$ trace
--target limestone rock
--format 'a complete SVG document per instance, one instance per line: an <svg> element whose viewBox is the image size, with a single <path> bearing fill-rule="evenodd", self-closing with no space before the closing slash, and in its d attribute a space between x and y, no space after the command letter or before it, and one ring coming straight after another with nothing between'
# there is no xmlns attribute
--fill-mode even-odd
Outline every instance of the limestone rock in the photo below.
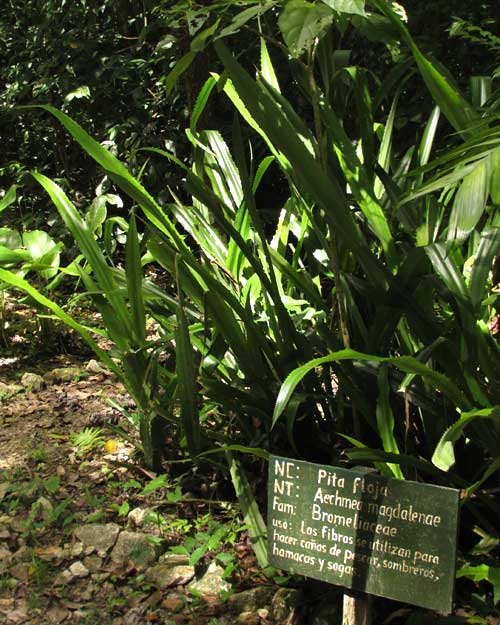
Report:
<svg viewBox="0 0 500 625"><path fill-rule="evenodd" d="M185 599L181 594L174 592L167 594L165 599L161 603L161 607L165 610L170 614L180 613L185 607Z"/></svg>
<svg viewBox="0 0 500 625"><path fill-rule="evenodd" d="M54 586L63 586L67 584L72 581L74 577L68 569L64 569L59 575L58 574L54 581Z"/></svg>
<svg viewBox="0 0 500 625"><path fill-rule="evenodd" d="M69 570L72 576L80 578L87 577L90 573L88 569L82 562L78 561L75 561L69 568Z"/></svg>
<svg viewBox="0 0 500 625"><path fill-rule="evenodd" d="M140 606L132 608L126 613L124 617L124 621L125 625L141 625L143 619L143 615Z"/></svg>
<svg viewBox="0 0 500 625"><path fill-rule="evenodd" d="M170 566L170 567L182 565L187 565L189 561L189 557L187 554L167 553L162 554L159 558L159 563Z"/></svg>
<svg viewBox="0 0 500 625"><path fill-rule="evenodd" d="M85 370L90 374L94 375L98 375L104 373L106 373L106 369L96 360L91 358L85 367Z"/></svg>
<svg viewBox="0 0 500 625"><path fill-rule="evenodd" d="M74 533L77 539L81 541L86 549L85 550L92 548L90 552L97 550L98 554L104 556L115 544L121 528L116 524L112 523L104 524L97 524L90 524L77 528Z"/></svg>
<svg viewBox="0 0 500 625"><path fill-rule="evenodd" d="M155 519L157 514L153 509L137 507L131 510L128 515L128 524L131 529L141 528L145 532L157 536L161 535L161 529ZM168 521L170 517L162 514L163 520ZM177 517L172 517L173 521Z"/></svg>
<svg viewBox="0 0 500 625"><path fill-rule="evenodd" d="M23 582L27 582L29 577L29 570L30 566L28 563L20 562L10 567L9 574L13 577Z"/></svg>
<svg viewBox="0 0 500 625"><path fill-rule="evenodd" d="M256 587L234 594L228 599L227 605L229 610L233 613L237 614L245 612L255 612L259 609L262 609L270 606L272 602L275 592L273 588L266 586L256 586Z"/></svg>
<svg viewBox="0 0 500 625"><path fill-rule="evenodd" d="M21 391L23 387L18 385L11 385L0 382L0 400L7 399L11 397Z"/></svg>
<svg viewBox="0 0 500 625"><path fill-rule="evenodd" d="M238 625L259 625L260 621L260 618L258 614L250 611L246 611L239 614L236 621Z"/></svg>
<svg viewBox="0 0 500 625"><path fill-rule="evenodd" d="M103 562L102 558L96 555L91 555L84 558L83 561L84 566L92 573L96 573L100 571Z"/></svg>
<svg viewBox="0 0 500 625"><path fill-rule="evenodd" d="M92 579L95 583L100 585L104 582L110 577L110 573L108 572L98 572L92 574Z"/></svg>
<svg viewBox="0 0 500 625"><path fill-rule="evenodd" d="M73 611L71 616L73 621L87 621L88 623L88 616L89 616L88 612L84 610L79 609L74 611Z"/></svg>
<svg viewBox="0 0 500 625"><path fill-rule="evenodd" d="M79 601L87 603L92 599L93 593L91 589L87 586L85 589L80 591L79 594Z"/></svg>
<svg viewBox="0 0 500 625"><path fill-rule="evenodd" d="M229 591L231 587L230 584L223 579L223 569L214 561L209 566L205 574L199 580L195 580L189 584L188 588L204 595L218 596L221 592L225 592Z"/></svg>
<svg viewBox="0 0 500 625"><path fill-rule="evenodd" d="M6 613L6 622L10 625L20 625L27 622L29 618L28 613L28 609L27 602L23 601L16 601L16 608Z"/></svg>
<svg viewBox="0 0 500 625"><path fill-rule="evenodd" d="M44 379L40 375L33 373L27 372L22 375L21 381L21 386L28 390L40 391L44 385Z"/></svg>
<svg viewBox="0 0 500 625"><path fill-rule="evenodd" d="M133 528L139 528L143 526L146 517L151 511L150 509L137 507L131 510L128 515L128 524Z"/></svg>
<svg viewBox="0 0 500 625"><path fill-rule="evenodd" d="M84 550L84 546L83 542L76 542L70 549L70 553L71 557L77 558L81 556L82 555Z"/></svg>
<svg viewBox="0 0 500 625"><path fill-rule="evenodd" d="M159 564L147 569L145 576L146 580L154 586L160 589L163 589L175 585L184 585L191 581L195 575L195 571L194 567L185 565L171 566L164 564Z"/></svg>
<svg viewBox="0 0 500 625"><path fill-rule="evenodd" d="M70 614L69 610L63 608L58 606L54 606L46 612L46 617L50 623L56 625L63 622L68 618Z"/></svg>
<svg viewBox="0 0 500 625"><path fill-rule="evenodd" d="M76 367L64 367L52 369L51 371L44 373L43 380L48 384L62 383L71 382L78 378L82 376L83 371L80 367Z"/></svg>
<svg viewBox="0 0 500 625"><path fill-rule="evenodd" d="M6 572L9 565L11 564L12 560L12 556L11 552L7 549L0 547L0 575L1 575Z"/></svg>
<svg viewBox="0 0 500 625"><path fill-rule="evenodd" d="M273 619L279 622L287 619L291 613L298 605L300 597L300 591L293 589L281 588L274 594L271 605Z"/></svg>
<svg viewBox="0 0 500 625"><path fill-rule="evenodd" d="M127 531L122 531L118 538L111 554L111 558L113 562L118 563L130 560L136 565L145 565L150 564L156 560L156 551L152 544L148 542L148 538L145 534Z"/></svg>

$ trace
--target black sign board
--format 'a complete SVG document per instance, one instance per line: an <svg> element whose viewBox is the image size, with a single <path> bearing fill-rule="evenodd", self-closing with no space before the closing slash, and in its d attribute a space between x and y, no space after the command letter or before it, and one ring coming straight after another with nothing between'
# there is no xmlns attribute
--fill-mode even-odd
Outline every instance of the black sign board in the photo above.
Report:
<svg viewBox="0 0 500 625"><path fill-rule="evenodd" d="M271 455L269 465L268 502L268 550L270 564L284 570L373 594L428 608L447 612L451 611L455 573L459 491L432 485L386 478L358 469L351 470L314 464Z"/></svg>

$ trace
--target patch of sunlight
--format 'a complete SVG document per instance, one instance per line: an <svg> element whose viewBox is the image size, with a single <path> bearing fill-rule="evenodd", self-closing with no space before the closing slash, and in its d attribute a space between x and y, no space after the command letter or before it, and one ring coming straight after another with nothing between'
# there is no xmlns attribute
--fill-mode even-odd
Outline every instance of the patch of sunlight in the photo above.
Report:
<svg viewBox="0 0 500 625"><path fill-rule="evenodd" d="M10 338L11 342L17 344L26 343L28 342L28 338L24 336L21 336L16 334Z"/></svg>
<svg viewBox="0 0 500 625"><path fill-rule="evenodd" d="M4 454L6 453L2 453L0 457L0 471L10 471L14 469L14 468L18 468L26 464L26 458L20 454L14 451L15 452Z"/></svg>
<svg viewBox="0 0 500 625"><path fill-rule="evenodd" d="M9 358L0 358L0 367L6 367L18 361L20 359L17 357L11 357Z"/></svg>

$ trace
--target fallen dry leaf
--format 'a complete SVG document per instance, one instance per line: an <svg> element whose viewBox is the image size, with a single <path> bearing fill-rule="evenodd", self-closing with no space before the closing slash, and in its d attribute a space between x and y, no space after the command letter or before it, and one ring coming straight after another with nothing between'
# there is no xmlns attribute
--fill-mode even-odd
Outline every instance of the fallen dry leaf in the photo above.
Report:
<svg viewBox="0 0 500 625"><path fill-rule="evenodd" d="M35 547L35 554L43 560L47 560L48 561L58 559L62 557L63 551L58 545L49 545L47 546L41 546Z"/></svg>
<svg viewBox="0 0 500 625"><path fill-rule="evenodd" d="M140 594L134 595L130 597L127 601L127 605L129 608L133 608L140 604L141 603L146 599L148 595L142 593Z"/></svg>
<svg viewBox="0 0 500 625"><path fill-rule="evenodd" d="M56 625L63 622L70 616L70 612L67 610L58 606L54 606L47 611L46 616L48 620L51 624Z"/></svg>
<svg viewBox="0 0 500 625"><path fill-rule="evenodd" d="M5 599L0 599L0 611L5 611L9 610L13 607L15 602L14 599L8 599L3 598Z"/></svg>

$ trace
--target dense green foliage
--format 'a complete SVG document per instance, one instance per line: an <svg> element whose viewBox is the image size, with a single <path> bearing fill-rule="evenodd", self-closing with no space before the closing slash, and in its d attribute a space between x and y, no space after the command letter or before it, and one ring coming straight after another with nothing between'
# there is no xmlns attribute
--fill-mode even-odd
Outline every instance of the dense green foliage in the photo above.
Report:
<svg viewBox="0 0 500 625"><path fill-rule="evenodd" d="M291 1L218 3L182 13L180 2L169 12L189 27L186 47L168 47L167 61L158 42L167 39L166 4L152 7L153 22L142 13L122 25L123 13L105 5L101 22L114 46L118 32L139 38L135 45L156 50L140 65L135 51L126 61L128 82L118 78L123 57L118 55L108 69L116 78L91 93L88 111L72 110L88 96L59 99L83 86L57 70L50 105L22 112L23 125L40 118L73 154L83 148L113 194L82 212L72 199L88 165L74 178L69 159L54 173L47 162L32 176L48 194L82 254L68 271L79 276L102 318L117 361L97 347L89 331L26 281L29 245L7 229L3 231L0 279L27 293L79 332L122 380L138 405L134 415L146 464L159 468L165 428L175 427L184 448L196 463L227 458L236 489L253 528L257 554L264 562L263 522L241 465L242 452L265 458L269 450L332 464L349 462L374 464L382 474L402 479L423 479L463 489L464 550L473 539L472 526L481 536L497 534L500 510L494 496L500 464L500 346L491 331L498 319L500 166L499 95L494 79L498 63L498 40L493 32L457 20L453 33L492 52L475 77L462 67L457 84L411 35L400 6L373 0L369 11L362 0ZM111 101L128 106L136 95L144 106L131 125L106 127ZM165 108L176 112L173 133L166 142L165 117L156 118L157 102L143 93L161 89ZM166 289L144 279L144 268L152 262L166 272ZM34 259L39 270L56 272L55 246L49 243L48 254ZM204 78L183 91L179 83L193 67L207 69ZM103 207L109 202L132 209L110 220ZM117 224L127 238L118 257L111 229ZM70 59L89 67L85 46ZM260 33L262 37L239 44L238 33ZM25 142L16 156L10 146L11 161L23 163ZM98 18L82 4L89 27ZM373 51L362 64L359 49ZM464 19L483 19L478 13L466 13ZM163 62L170 72L155 75ZM159 334L149 332L152 320Z"/></svg>
<svg viewBox="0 0 500 625"><path fill-rule="evenodd" d="M56 178L75 193L75 199L81 207L93 198L102 177L61 130L46 125L43 117L6 115L5 111L14 105L51 104L73 115L109 149L134 165L133 150L144 145L174 148L182 158L190 154L183 127L208 71L209 52L203 50L205 29L221 18L228 21L244 2L223 2L207 7L189 8L188 3L108 1L97 3L81 0L71 3L48 0L33 0L24 3L6 2L0 8L0 66L3 87L0 91L0 105L5 108L0 123L3 146L0 178L5 184L33 168ZM37 227L46 220L42 205L29 185L23 192L24 220L28 211L32 212L30 218ZM176 185L170 169L151 163L143 173L154 190L163 189L165 182ZM191 47L197 49L196 63L191 65ZM172 71L180 58L183 72Z"/></svg>

